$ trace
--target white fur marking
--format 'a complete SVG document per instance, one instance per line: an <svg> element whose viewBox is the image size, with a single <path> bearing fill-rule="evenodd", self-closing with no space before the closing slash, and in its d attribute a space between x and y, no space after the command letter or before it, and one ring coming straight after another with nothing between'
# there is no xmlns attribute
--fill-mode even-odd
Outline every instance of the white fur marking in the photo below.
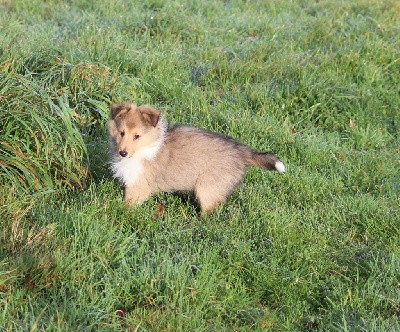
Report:
<svg viewBox="0 0 400 332"><path fill-rule="evenodd" d="M161 119L159 124L161 132L160 138L152 144L146 147L143 147L140 149L129 158L125 158L115 157L112 163L112 169L114 177L119 179L124 185L133 185L143 173L143 160L150 160L154 159L160 149L163 142L166 128L166 126Z"/></svg>
<svg viewBox="0 0 400 332"><path fill-rule="evenodd" d="M275 164L275 168L278 172L283 173L286 171L285 166L281 161L277 161Z"/></svg>

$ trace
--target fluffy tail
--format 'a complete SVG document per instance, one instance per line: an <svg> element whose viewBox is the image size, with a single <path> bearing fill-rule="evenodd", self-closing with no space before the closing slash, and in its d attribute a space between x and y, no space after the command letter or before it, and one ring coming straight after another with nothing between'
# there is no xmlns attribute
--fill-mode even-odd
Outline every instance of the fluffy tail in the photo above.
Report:
<svg viewBox="0 0 400 332"><path fill-rule="evenodd" d="M280 161L278 157L272 153L268 153L252 152L249 159L248 160L249 164L252 165L265 169L270 170L275 170L281 173L285 173L285 166L282 161Z"/></svg>

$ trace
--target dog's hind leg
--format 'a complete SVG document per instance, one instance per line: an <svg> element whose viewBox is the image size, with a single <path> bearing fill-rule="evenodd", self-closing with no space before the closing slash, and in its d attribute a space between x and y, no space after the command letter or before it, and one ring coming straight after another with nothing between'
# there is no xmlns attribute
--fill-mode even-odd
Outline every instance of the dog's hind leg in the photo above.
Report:
<svg viewBox="0 0 400 332"><path fill-rule="evenodd" d="M227 182L217 181L210 181L210 179L206 180L199 179L196 184L195 189L195 194L200 206L202 214L206 214L210 213L217 208L217 206L226 200L236 186L236 183L231 181Z"/></svg>
<svg viewBox="0 0 400 332"><path fill-rule="evenodd" d="M196 190L196 197L200 205L202 215L203 214L208 214L212 212L218 205L224 201L225 201L226 197L225 196L221 196L217 197L214 195L210 195L210 193L206 190L202 190L202 188L200 188Z"/></svg>

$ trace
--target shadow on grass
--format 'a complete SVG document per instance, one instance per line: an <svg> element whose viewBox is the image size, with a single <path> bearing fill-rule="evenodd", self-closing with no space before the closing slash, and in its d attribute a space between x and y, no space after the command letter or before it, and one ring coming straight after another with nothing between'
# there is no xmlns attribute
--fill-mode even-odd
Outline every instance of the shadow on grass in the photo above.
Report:
<svg viewBox="0 0 400 332"><path fill-rule="evenodd" d="M92 180L97 183L106 180L113 180L112 174L110 169L111 155L109 151L108 139L107 134L104 129L99 131L87 137L86 141L85 141L87 149L87 158L86 163L88 168L89 174Z"/></svg>

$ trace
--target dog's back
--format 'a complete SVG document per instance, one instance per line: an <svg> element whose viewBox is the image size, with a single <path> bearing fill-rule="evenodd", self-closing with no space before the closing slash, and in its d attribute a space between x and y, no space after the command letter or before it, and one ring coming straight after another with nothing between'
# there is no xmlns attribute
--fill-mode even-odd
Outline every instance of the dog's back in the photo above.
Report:
<svg viewBox="0 0 400 332"><path fill-rule="evenodd" d="M200 202L203 211L210 210L226 199L241 181L247 165L254 165L269 169L276 169L275 165L281 163L275 155L255 152L248 147L232 139L219 134L187 126L176 126L167 130L163 147L148 169L149 175L147 180L154 183L161 191L193 191Z"/></svg>

